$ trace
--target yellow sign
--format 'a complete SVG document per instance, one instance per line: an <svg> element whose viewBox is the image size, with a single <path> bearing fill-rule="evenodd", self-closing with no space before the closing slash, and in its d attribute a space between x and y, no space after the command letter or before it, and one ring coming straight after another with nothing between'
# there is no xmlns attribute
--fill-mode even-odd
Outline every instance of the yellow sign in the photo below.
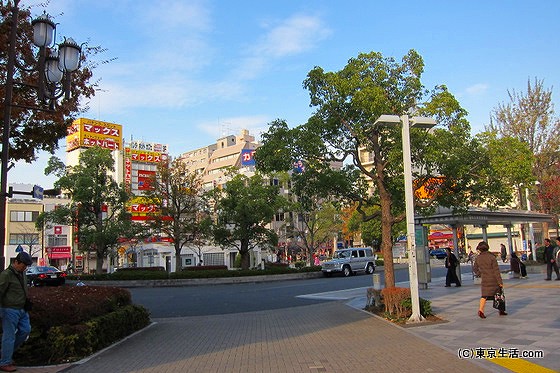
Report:
<svg viewBox="0 0 560 373"><path fill-rule="evenodd" d="M67 152L80 147L92 147L97 146L112 150L118 150L122 149L122 126L118 124L100 121L84 118L79 118L74 121L71 126L68 127L66 141L67 139Z"/></svg>

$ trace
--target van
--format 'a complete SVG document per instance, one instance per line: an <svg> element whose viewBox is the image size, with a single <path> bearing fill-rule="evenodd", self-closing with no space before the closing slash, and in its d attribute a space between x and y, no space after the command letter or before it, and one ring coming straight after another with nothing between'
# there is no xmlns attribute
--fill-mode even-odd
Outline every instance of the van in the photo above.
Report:
<svg viewBox="0 0 560 373"><path fill-rule="evenodd" d="M325 276L330 276L334 273L341 273L346 277L359 272L364 272L368 274L373 274L375 270L375 264L376 256L374 256L372 248L348 248L336 250L332 260L328 261L322 263L322 271Z"/></svg>

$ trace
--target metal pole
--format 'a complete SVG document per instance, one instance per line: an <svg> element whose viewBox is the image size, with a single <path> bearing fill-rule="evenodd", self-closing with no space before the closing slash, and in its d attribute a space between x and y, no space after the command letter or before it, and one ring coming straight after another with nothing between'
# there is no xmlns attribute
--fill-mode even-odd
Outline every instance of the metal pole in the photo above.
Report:
<svg viewBox="0 0 560 373"><path fill-rule="evenodd" d="M417 270L416 252L414 222L414 214L413 193L411 156L410 141L410 128L408 115L401 116L402 128L402 139L404 172L405 194L406 218L408 262L410 288L411 294L412 314L408 321L413 322L420 322L424 319L420 312L419 297L419 290Z"/></svg>
<svg viewBox="0 0 560 373"><path fill-rule="evenodd" d="M8 58L6 74L3 123L1 161L0 186L0 268L4 270L6 263L5 251L6 235L7 192L8 188L7 180L9 156L9 143L11 128L10 128L12 100L13 94L13 78L15 66L15 61L17 34L17 28L19 12L18 6L19 0L14 0L14 4L12 10L12 15L8 53Z"/></svg>
<svg viewBox="0 0 560 373"><path fill-rule="evenodd" d="M531 244L531 252L533 260L536 260L535 249L535 242L533 224L532 222L529 222L529 233ZM531 212L531 203L529 197L529 189L525 187L525 194L527 205L527 210ZM528 253L527 258L529 255Z"/></svg>

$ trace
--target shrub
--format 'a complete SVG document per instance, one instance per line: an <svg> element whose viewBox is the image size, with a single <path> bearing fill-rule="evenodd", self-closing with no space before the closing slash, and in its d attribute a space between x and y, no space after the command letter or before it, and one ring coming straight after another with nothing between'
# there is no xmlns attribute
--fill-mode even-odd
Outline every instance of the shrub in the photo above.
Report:
<svg viewBox="0 0 560 373"><path fill-rule="evenodd" d="M165 272L166 270L164 267L160 266L156 266L154 267L127 267L119 268L115 271L118 272L129 272L148 271L161 271Z"/></svg>
<svg viewBox="0 0 560 373"><path fill-rule="evenodd" d="M148 325L150 321L148 311L143 307L131 304L130 292L124 289L112 287L98 287L94 286L74 287L65 286L59 287L29 288L29 296L34 303L34 307L30 314L32 330L30 337L16 352L14 357L21 365L40 365L61 363L79 360L103 348Z"/></svg>
<svg viewBox="0 0 560 373"><path fill-rule="evenodd" d="M294 261L294 266L296 269L300 269L307 266L305 265L308 264L304 261L296 261L295 263Z"/></svg>
<svg viewBox="0 0 560 373"><path fill-rule="evenodd" d="M193 266L187 267L182 269L182 271L194 271L213 270L226 270L229 268L225 265L205 265L201 266Z"/></svg>
<svg viewBox="0 0 560 373"><path fill-rule="evenodd" d="M431 306L431 301L424 299L420 297L419 299L420 305L420 314L425 317L428 316L433 315L432 309ZM406 315L407 313L406 317L412 315L412 302L411 297L408 298L402 301L402 303L403 307L407 310Z"/></svg>
<svg viewBox="0 0 560 373"><path fill-rule="evenodd" d="M385 311L389 314L395 315L398 318L405 316L405 308L403 304L403 301L410 297L410 288L390 287L386 288L382 289L381 293L384 300L385 307Z"/></svg>

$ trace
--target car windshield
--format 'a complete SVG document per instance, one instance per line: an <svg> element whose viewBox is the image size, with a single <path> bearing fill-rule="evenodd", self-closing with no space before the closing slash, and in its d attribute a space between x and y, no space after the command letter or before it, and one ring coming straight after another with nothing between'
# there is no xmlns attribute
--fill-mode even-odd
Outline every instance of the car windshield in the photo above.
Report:
<svg viewBox="0 0 560 373"><path fill-rule="evenodd" d="M337 251L335 255L336 258L347 258L351 257L351 251Z"/></svg>
<svg viewBox="0 0 560 373"><path fill-rule="evenodd" d="M40 267L36 267L34 268L34 272L41 273L48 273L57 272L58 270L57 268L53 267L48 267L42 266Z"/></svg>

